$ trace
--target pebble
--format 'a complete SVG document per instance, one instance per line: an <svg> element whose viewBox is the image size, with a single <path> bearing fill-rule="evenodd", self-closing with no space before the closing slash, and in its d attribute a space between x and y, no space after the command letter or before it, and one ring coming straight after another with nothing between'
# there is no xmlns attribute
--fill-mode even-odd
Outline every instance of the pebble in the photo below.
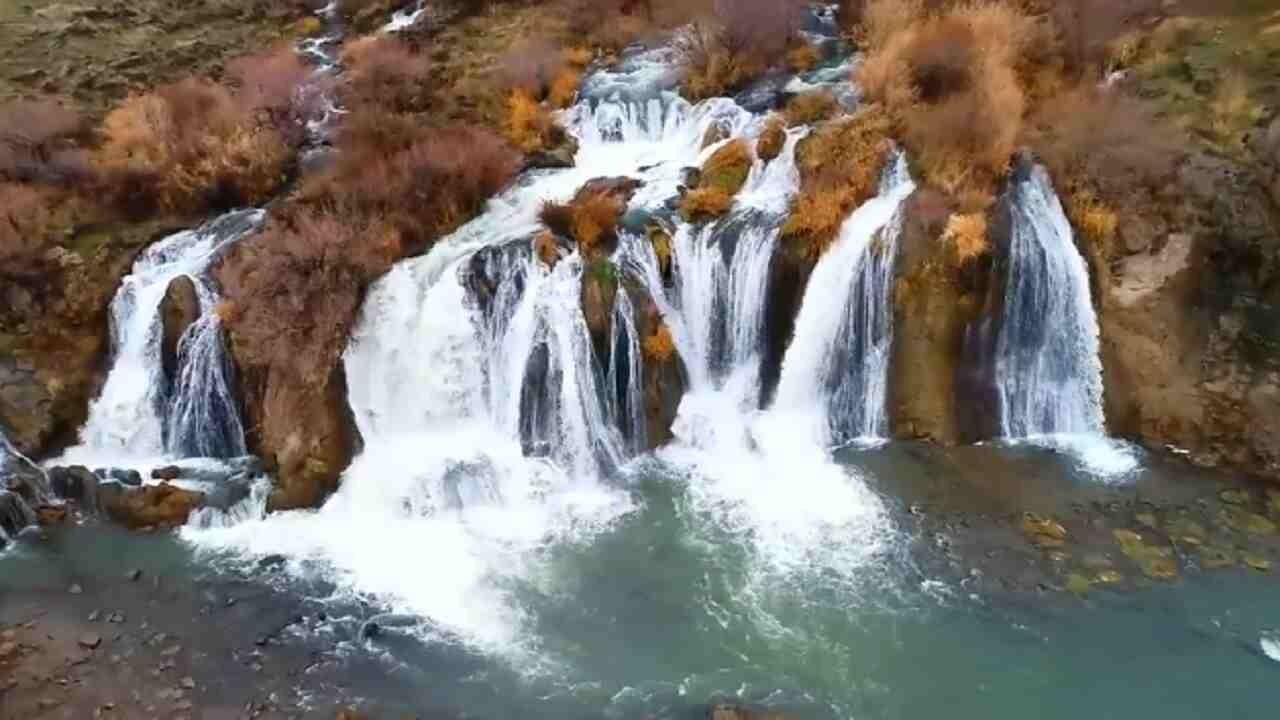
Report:
<svg viewBox="0 0 1280 720"><path fill-rule="evenodd" d="M128 573L127 577L130 581L135 582L139 580L142 575L142 571L139 569L134 569Z"/></svg>
<svg viewBox="0 0 1280 720"><path fill-rule="evenodd" d="M125 617L124 613L116 611L112 613L108 618L108 622L118 624L125 622Z"/></svg>
<svg viewBox="0 0 1280 720"><path fill-rule="evenodd" d="M0 644L0 658L5 658L17 653L18 647L16 643L11 641Z"/></svg>
<svg viewBox="0 0 1280 720"><path fill-rule="evenodd" d="M173 656L179 653L181 649L181 645L175 645L161 651L161 655L167 657Z"/></svg>
<svg viewBox="0 0 1280 720"><path fill-rule="evenodd" d="M188 676L183 678L180 682L180 685L184 688L190 690L195 688L196 684L193 678Z"/></svg>
<svg viewBox="0 0 1280 720"><path fill-rule="evenodd" d="M75 595L79 595L83 593L83 588L78 584L72 584L69 588L68 593Z"/></svg>
<svg viewBox="0 0 1280 720"><path fill-rule="evenodd" d="M90 622L96 622L100 619L101 615L100 611L95 609L88 615L87 620Z"/></svg>
<svg viewBox="0 0 1280 720"><path fill-rule="evenodd" d="M87 633L79 637L78 644L88 649L96 649L101 644L102 640L101 636L93 633Z"/></svg>

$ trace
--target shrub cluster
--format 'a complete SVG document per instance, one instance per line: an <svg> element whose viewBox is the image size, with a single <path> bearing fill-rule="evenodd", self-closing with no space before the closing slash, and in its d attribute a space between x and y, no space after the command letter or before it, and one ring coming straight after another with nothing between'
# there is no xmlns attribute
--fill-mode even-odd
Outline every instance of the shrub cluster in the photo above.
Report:
<svg viewBox="0 0 1280 720"><path fill-rule="evenodd" d="M801 68L817 63L816 49L809 48L799 33L804 3L799 0L721 0L714 4L714 11L701 17L681 32L677 40L684 74L683 92L691 99L700 99L727 94L759 76L771 67L783 64Z"/></svg>
<svg viewBox="0 0 1280 720"><path fill-rule="evenodd" d="M102 143L94 160L108 188L123 209L132 214L161 211L188 213L263 202L281 185L294 148L303 139L304 115L295 90L308 71L291 49L285 48L271 55L232 63L226 72L231 83L221 84L202 79L189 79L159 88L152 93L131 96L105 117Z"/></svg>
<svg viewBox="0 0 1280 720"><path fill-rule="evenodd" d="M872 104L863 107L853 114L821 126L801 142L797 149L797 163L801 176L801 190L792 202L791 210L783 231L783 237L798 245L805 255L814 258L819 257L835 239L844 220L853 209L876 194L881 173L892 147L890 118L881 105Z"/></svg>
<svg viewBox="0 0 1280 720"><path fill-rule="evenodd" d="M723 215L733 206L733 198L741 189L748 179L754 160L750 143L740 138L726 143L713 152L702 166L697 186L685 193L681 203L681 213L691 222L707 221Z"/></svg>

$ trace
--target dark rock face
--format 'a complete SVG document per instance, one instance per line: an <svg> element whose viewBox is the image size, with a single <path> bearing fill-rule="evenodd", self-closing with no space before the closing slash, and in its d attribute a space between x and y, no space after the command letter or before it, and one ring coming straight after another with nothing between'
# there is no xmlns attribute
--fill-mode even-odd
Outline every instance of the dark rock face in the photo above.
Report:
<svg viewBox="0 0 1280 720"><path fill-rule="evenodd" d="M166 218L144 224L76 228L62 246L52 246L35 266L0 268L0 366L0 420L15 448L29 456L39 456L72 440L87 416L89 403L101 383L109 346L107 313L111 299L138 252L149 243L181 227L183 223Z"/></svg>
<svg viewBox="0 0 1280 720"><path fill-rule="evenodd" d="M160 306L160 312L162 327L162 336L161 353L165 376L172 383L177 371L179 341L190 326L198 320L201 312L199 298L193 281L188 276L181 276L171 281Z"/></svg>
<svg viewBox="0 0 1280 720"><path fill-rule="evenodd" d="M928 188L922 188L905 202L893 298L895 318L888 405L893 436L908 439L923 439L947 445L958 443L967 436L965 426L989 413L974 409L973 399L991 385L984 368L988 366L973 349L989 345L990 320L980 324L976 314L983 300L982 290L990 270L982 259L958 268L939 259L940 239L951 211L944 196Z"/></svg>

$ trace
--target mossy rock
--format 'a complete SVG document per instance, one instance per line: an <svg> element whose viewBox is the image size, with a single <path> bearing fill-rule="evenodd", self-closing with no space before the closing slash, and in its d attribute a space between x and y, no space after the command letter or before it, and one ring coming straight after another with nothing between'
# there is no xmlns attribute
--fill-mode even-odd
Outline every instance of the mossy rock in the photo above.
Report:
<svg viewBox="0 0 1280 720"><path fill-rule="evenodd" d="M1119 584L1124 581L1124 577L1120 572L1113 570L1103 570L1094 575L1094 582L1098 584L1114 585Z"/></svg>
<svg viewBox="0 0 1280 720"><path fill-rule="evenodd" d="M1241 558L1245 565L1256 571L1264 573L1270 572L1273 563L1268 559L1258 554L1246 552L1242 554Z"/></svg>
<svg viewBox="0 0 1280 720"><path fill-rule="evenodd" d="M1218 523L1238 532L1250 535L1265 536L1275 535L1278 531L1275 523L1264 516L1238 508L1231 507L1222 509L1217 516Z"/></svg>
<svg viewBox="0 0 1280 720"><path fill-rule="evenodd" d="M1058 522L1052 518L1038 515L1034 513L1025 513L1022 518L1021 527L1024 536L1034 545L1044 548L1056 548L1064 546L1068 535L1067 530Z"/></svg>
<svg viewBox="0 0 1280 720"><path fill-rule="evenodd" d="M1230 505L1236 505L1243 506L1252 503L1252 496L1248 491L1240 489L1227 489L1218 493L1218 496L1221 501Z"/></svg>
<svg viewBox="0 0 1280 720"><path fill-rule="evenodd" d="M1070 592L1076 595L1082 596L1088 593L1091 588L1091 581L1083 575L1072 573L1066 577L1066 589Z"/></svg>
<svg viewBox="0 0 1280 720"><path fill-rule="evenodd" d="M1199 548L1198 555L1201 566L1206 569L1212 570L1225 568L1234 566L1237 562L1235 552L1230 548L1215 546L1204 546Z"/></svg>

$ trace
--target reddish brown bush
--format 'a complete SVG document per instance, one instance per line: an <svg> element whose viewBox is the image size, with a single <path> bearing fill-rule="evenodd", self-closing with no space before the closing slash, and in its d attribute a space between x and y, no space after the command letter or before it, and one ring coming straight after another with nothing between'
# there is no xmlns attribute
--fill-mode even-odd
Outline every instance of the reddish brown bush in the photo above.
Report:
<svg viewBox="0 0 1280 720"><path fill-rule="evenodd" d="M510 49L502 58L498 74L499 81L507 88L521 90L534 97L539 98L545 97L552 83L565 63L564 54L561 48L545 38L534 38L526 40Z"/></svg>
<svg viewBox="0 0 1280 720"><path fill-rule="evenodd" d="M323 384L346 343L365 286L388 268L400 254L399 235L389 224L305 211L278 214L261 234L241 243L218 271L228 301L219 310L224 322L232 329L239 360L248 366L286 370L305 383Z"/></svg>
<svg viewBox="0 0 1280 720"><path fill-rule="evenodd" d="M12 277L19 271L31 268L37 256L44 246L49 234L52 219L51 206L57 202L52 195L53 191L16 183L0 183L0 275Z"/></svg>
<svg viewBox="0 0 1280 720"><path fill-rule="evenodd" d="M501 189L518 171L519 158L508 145L491 132L479 128L453 127L440 129L418 128L410 130L408 124L395 119L375 118L361 121L358 127L371 133L362 135L349 125L339 139L337 163L325 173L308 179L300 191L300 201L344 218L383 219L399 231L408 249L418 250L479 212L488 198Z"/></svg>
<svg viewBox="0 0 1280 720"><path fill-rule="evenodd" d="M162 87L150 94L132 96L109 114L103 124L104 140L95 161L118 204L129 213L145 213L157 208L174 212L196 212L211 208L262 203L280 186L294 146L302 137L291 94L283 88L301 77L294 66L279 59L270 61L268 71L261 79L249 80L250 67L233 67L238 85L233 88L206 80L191 79Z"/></svg>
<svg viewBox="0 0 1280 720"><path fill-rule="evenodd" d="M1029 120L1024 140L1031 145L1061 183L1071 185L1087 181L1103 185L1108 192L1124 193L1124 188L1140 183L1155 184L1172 172L1182 150L1173 132L1158 119L1149 105L1116 89L1106 89L1087 82L1045 102Z"/></svg>
<svg viewBox="0 0 1280 720"><path fill-rule="evenodd" d="M0 107L0 179L31 182L62 182L78 180L84 167L68 154L65 141L82 133L86 127L79 114L50 100L36 101L16 101Z"/></svg>
<svg viewBox="0 0 1280 720"><path fill-rule="evenodd" d="M1051 16L1059 32L1060 51L1067 68L1079 72L1101 69L1108 59L1108 45L1115 39L1138 26L1141 20L1159 12L1162 4L1160 0L1057 0L1052 7Z"/></svg>
<svg viewBox="0 0 1280 720"><path fill-rule="evenodd" d="M236 103L246 113L252 116L257 127L270 129L280 134L287 144L295 145L301 143L304 138L306 118L317 110L318 93L302 94L304 85L313 71L302 62L293 47L283 46L272 51L236 59L228 63L225 74L234 89Z"/></svg>
<svg viewBox="0 0 1280 720"><path fill-rule="evenodd" d="M364 37L349 43L344 49L343 58L348 70L343 88L344 101L349 107L376 106L387 112L405 113L423 110L427 107L430 97L431 65L429 55L415 50L398 38L379 35Z"/></svg>
<svg viewBox="0 0 1280 720"><path fill-rule="evenodd" d="M555 234L576 241L584 253L589 253L603 245L612 245L617 239L617 226L626 205L624 200L611 192L584 192L569 203L546 202L540 210L540 218L544 225Z"/></svg>
<svg viewBox="0 0 1280 720"><path fill-rule="evenodd" d="M770 67L786 63L788 50L797 46L798 32L804 4L796 0L718 0L714 5L714 13L686 28L676 41L685 77L683 90L692 100L726 94L757 77Z"/></svg>

